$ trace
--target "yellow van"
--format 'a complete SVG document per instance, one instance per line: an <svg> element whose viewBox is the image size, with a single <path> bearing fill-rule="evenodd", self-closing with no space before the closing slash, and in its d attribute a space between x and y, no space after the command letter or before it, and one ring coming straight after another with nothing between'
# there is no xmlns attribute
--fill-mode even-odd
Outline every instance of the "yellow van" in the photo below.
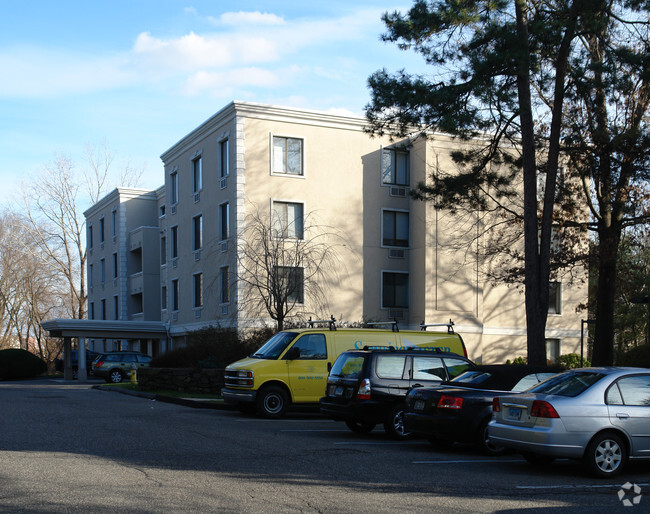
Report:
<svg viewBox="0 0 650 514"><path fill-rule="evenodd" d="M420 347L433 351L455 353L467 357L467 352L461 336L453 331L453 323L439 325L447 328L446 332L425 331L430 325L421 325L422 331L399 331L395 322L392 330L378 329L337 329L334 321L329 321L329 328L314 328L286 330L277 333L254 354L227 366L225 372L225 386L222 390L222 396L226 402L237 405L244 412L255 412L269 418L281 417L291 403L302 404L316 403L325 395L329 370L340 353L347 350L391 346L397 349Z"/></svg>

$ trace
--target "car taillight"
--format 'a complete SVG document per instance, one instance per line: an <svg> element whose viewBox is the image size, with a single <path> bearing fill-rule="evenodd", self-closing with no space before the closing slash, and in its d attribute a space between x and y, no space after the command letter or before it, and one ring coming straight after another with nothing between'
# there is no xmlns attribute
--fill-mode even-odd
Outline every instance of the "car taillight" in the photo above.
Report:
<svg viewBox="0 0 650 514"><path fill-rule="evenodd" d="M97 361L93 366L98 368L102 366L103 365L103 361L99 360L101 361Z"/></svg>
<svg viewBox="0 0 650 514"><path fill-rule="evenodd" d="M357 395L357 400L369 400L371 397L371 387L369 379L364 379L361 383L358 390Z"/></svg>
<svg viewBox="0 0 650 514"><path fill-rule="evenodd" d="M463 399L461 398L448 395L442 395L437 405L438 408L453 409L462 409Z"/></svg>
<svg viewBox="0 0 650 514"><path fill-rule="evenodd" d="M492 403L492 408L493 412L499 412L501 411L499 399L498 397L494 397Z"/></svg>
<svg viewBox="0 0 650 514"><path fill-rule="evenodd" d="M531 417L546 418L560 418L557 412L551 404L545 401L535 400L532 405L531 410Z"/></svg>

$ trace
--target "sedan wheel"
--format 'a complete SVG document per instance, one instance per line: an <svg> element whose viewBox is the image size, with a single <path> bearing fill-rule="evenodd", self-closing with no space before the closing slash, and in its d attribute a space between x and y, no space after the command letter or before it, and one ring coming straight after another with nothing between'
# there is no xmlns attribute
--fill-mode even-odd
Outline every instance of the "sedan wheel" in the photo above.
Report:
<svg viewBox="0 0 650 514"><path fill-rule="evenodd" d="M627 459L627 452L624 444L620 437L612 433L604 433L596 436L587 447L584 457L584 463L595 476L602 477L609 477L617 475L622 471Z"/></svg>
<svg viewBox="0 0 650 514"><path fill-rule="evenodd" d="M120 370L111 370L107 381L111 383L121 383L123 379L123 378L122 374Z"/></svg>
<svg viewBox="0 0 650 514"><path fill-rule="evenodd" d="M404 439L408 438L412 435L411 432L407 431L404 425L404 405L398 405L392 409L384 424L385 432L391 437L395 439Z"/></svg>
<svg viewBox="0 0 650 514"><path fill-rule="evenodd" d="M477 448L483 453L487 455L497 456L502 455L506 452L506 448L495 443L488 438L488 424L491 418L488 418L482 422L477 433L476 444Z"/></svg>
<svg viewBox="0 0 650 514"><path fill-rule="evenodd" d="M372 423L368 423L356 421L345 421L346 426L352 431L359 434L366 434L370 432L374 429L376 425Z"/></svg>

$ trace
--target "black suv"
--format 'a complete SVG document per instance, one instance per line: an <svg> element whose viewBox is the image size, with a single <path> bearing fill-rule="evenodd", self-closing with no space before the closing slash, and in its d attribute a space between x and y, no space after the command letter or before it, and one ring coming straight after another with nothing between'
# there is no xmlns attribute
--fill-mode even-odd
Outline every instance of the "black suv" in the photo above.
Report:
<svg viewBox="0 0 650 514"><path fill-rule="evenodd" d="M392 347L367 347L362 350L352 350L344 352L337 358L328 376L326 396L320 399L320 410L327 418L345 422L349 429L357 433L369 433L377 424L382 423L387 434L396 439L409 437L410 433L405 430L403 422L406 393L412 388L430 387L452 378L475 365L466 357L429 348L398 350Z"/></svg>

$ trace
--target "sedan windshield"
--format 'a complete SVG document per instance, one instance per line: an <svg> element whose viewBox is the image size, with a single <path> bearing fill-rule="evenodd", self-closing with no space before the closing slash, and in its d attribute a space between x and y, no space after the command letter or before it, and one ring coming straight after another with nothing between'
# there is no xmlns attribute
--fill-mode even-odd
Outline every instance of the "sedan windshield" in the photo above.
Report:
<svg viewBox="0 0 650 514"><path fill-rule="evenodd" d="M582 393L599 380L605 376L601 373L591 372L577 372L573 373L569 372L554 376L548 379L536 386L528 390L528 392L535 393L550 394L571 397L575 397Z"/></svg>
<svg viewBox="0 0 650 514"><path fill-rule="evenodd" d="M277 359L298 334L293 332L279 332L268 341L254 354L250 357L264 359Z"/></svg>

